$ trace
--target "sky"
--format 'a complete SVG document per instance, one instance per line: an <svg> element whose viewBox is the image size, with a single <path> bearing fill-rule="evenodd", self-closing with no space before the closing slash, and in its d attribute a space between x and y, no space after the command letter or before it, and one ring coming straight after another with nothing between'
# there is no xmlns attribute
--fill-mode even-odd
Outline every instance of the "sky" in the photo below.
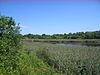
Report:
<svg viewBox="0 0 100 75"><path fill-rule="evenodd" d="M100 30L100 2L96 1L97 2L91 1L81 1L83 2L75 1L62 1L56 2L58 1L54 1L44 2L46 1L36 2L32 1L28 2L29 1L23 2L24 1L14 2L9 1L7 2L0 2L0 13L1 15L10 16L14 18L16 22L16 23L20 23L21 29L22 30L21 33L24 34L32 33L33 34L58 34L79 32L94 31Z"/></svg>

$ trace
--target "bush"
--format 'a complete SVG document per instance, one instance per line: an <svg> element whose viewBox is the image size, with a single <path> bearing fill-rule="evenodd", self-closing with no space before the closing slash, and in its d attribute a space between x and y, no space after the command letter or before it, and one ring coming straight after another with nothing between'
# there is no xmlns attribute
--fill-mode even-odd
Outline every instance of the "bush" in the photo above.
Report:
<svg viewBox="0 0 100 75"><path fill-rule="evenodd" d="M16 70L17 68L18 70L18 58L19 54L18 51L21 47L21 43L19 42L21 42L21 38L19 33L20 31L20 27L17 25L16 24L13 18L11 17L0 16L0 73L6 74L9 75L7 74L17 73Z"/></svg>

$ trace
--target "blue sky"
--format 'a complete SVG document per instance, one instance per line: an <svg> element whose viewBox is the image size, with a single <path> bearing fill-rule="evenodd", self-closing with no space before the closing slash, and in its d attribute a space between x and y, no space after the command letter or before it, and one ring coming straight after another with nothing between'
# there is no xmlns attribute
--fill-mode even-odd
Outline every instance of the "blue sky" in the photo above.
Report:
<svg viewBox="0 0 100 75"><path fill-rule="evenodd" d="M18 24L19 22L22 30L21 33L24 34L32 33L33 34L44 34L42 33L49 34L57 34L73 32L90 31L100 30L100 2L0 2L0 11L2 15L8 16L12 16Z"/></svg>

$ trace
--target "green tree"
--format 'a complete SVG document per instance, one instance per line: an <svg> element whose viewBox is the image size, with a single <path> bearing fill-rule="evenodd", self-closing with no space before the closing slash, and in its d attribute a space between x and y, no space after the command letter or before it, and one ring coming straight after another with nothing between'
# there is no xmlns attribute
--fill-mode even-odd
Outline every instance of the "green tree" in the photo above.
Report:
<svg viewBox="0 0 100 75"><path fill-rule="evenodd" d="M18 57L16 57L20 54L18 54L18 50L19 50L21 46L21 42L20 29L19 25L16 25L16 24L13 18L11 17L0 16L0 73L2 73L6 75L6 74L10 74L16 70L17 67L18 69Z"/></svg>

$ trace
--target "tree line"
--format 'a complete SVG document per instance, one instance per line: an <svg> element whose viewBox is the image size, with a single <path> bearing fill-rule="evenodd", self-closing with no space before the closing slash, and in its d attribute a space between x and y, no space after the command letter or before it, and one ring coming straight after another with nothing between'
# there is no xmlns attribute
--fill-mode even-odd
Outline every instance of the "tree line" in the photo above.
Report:
<svg viewBox="0 0 100 75"><path fill-rule="evenodd" d="M65 34L67 33L62 34L58 34L48 35L44 34L40 35L36 34L29 34L23 35L23 38L36 39L100 39L100 30L96 31L88 32L81 32L71 33Z"/></svg>

